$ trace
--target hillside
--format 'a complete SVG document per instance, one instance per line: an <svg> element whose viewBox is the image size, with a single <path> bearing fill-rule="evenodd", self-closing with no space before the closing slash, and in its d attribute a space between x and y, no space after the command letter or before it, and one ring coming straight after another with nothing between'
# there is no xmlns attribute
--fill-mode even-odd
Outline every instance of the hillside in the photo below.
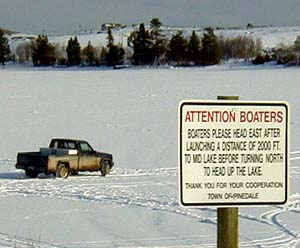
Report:
<svg viewBox="0 0 300 248"><path fill-rule="evenodd" d="M289 45L293 44L300 32L300 26L271 26L269 27L245 28L223 29L218 29L214 32L219 36L228 37L234 37L240 35L244 35L255 38L260 38L265 49L273 48L281 44ZM63 46L66 46L68 40L72 37L76 35L82 47L86 46L90 40L93 46L99 47L106 46L107 42L107 35L106 31L96 30L89 30L84 32L72 34L68 34L59 36L49 36L49 40L54 43L58 43ZM168 27L162 27L162 32L167 38L171 38L177 31L182 31L185 37L189 37L194 29L198 35L202 36L203 32L203 28L190 28ZM123 45L123 47L127 47L127 38L129 37L130 33L137 29L137 27L127 27L119 29L114 29L113 32L115 43ZM9 36L9 43L13 52L21 42L30 42L36 36L29 34L18 34L14 33Z"/></svg>
<svg viewBox="0 0 300 248"><path fill-rule="evenodd" d="M4 33L4 34L11 35L16 33L17 32L4 28L0 27L0 31Z"/></svg>

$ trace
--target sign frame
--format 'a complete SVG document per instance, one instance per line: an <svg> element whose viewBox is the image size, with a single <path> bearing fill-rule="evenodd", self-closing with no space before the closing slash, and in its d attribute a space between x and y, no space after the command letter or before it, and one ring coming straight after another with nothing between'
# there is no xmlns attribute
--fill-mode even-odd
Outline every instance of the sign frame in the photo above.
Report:
<svg viewBox="0 0 300 248"><path fill-rule="evenodd" d="M178 138L178 156L179 164L178 162L179 171L178 175L179 187L179 198L180 204L184 207L204 207L211 206L218 207L241 206L247 207L248 206L257 206L280 205L284 205L288 201L289 191L289 143L290 139L289 134L290 133L289 126L290 111L288 102L283 101L248 101L230 100L232 101L224 100L218 100L214 101L208 100L185 100L180 102L178 109L178 114L179 118L178 125L178 129L179 133ZM284 127L285 131L284 138L285 143L284 144L285 148L284 155L285 160L284 177L284 199L280 201L270 200L272 201L242 201L224 202L220 201L202 202L186 202L183 195L184 190L183 173L183 140L183 108L186 106L199 106L203 107L208 106L217 106L233 108L235 107L239 108L242 107L272 107L276 108L280 107L284 108L285 112L283 121L285 125Z"/></svg>

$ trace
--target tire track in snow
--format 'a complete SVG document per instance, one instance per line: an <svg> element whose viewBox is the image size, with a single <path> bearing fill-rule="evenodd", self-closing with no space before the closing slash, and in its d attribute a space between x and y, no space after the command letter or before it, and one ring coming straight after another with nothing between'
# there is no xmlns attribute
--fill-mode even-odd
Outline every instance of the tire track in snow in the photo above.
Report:
<svg viewBox="0 0 300 248"><path fill-rule="evenodd" d="M262 214L260 218L271 226L275 227L283 233L283 238L284 236L283 242L282 244L278 243L275 243L277 244L271 242L269 247L279 247L277 248L286 247L294 247L293 245L299 240L300 236L300 234L296 232L289 229L286 224L279 220L278 218L280 214L288 212L293 212L297 214L300 214L300 197L299 193L289 197L289 201L286 206L280 207L275 207L271 210Z"/></svg>
<svg viewBox="0 0 300 248"><path fill-rule="evenodd" d="M201 211L193 209L182 209L178 206L176 186L177 168L164 168L160 169L142 169L136 170L130 169L126 170L118 169L106 178L101 177L98 173L90 173L68 178L67 180L51 178L33 179L26 179L25 174L21 180L13 180L7 179L0 182L0 197L16 195L27 197L55 197L61 199L80 201L88 201L121 206L125 206L144 207L154 211L158 210L176 214L195 219L199 222L207 224L215 224L214 218L209 218L201 215ZM170 242L165 239L157 240L145 241L145 245L149 245L153 243L157 244L156 247L169 242L172 244L174 237L170 238ZM191 237L185 241L189 243L203 243L199 237ZM116 247L126 247L129 243L123 243L118 241ZM14 172L17 179L20 178L20 172ZM79 247L91 247L91 244L85 245L83 244ZM67 244L60 244L66 247L74 247ZM139 244L139 242L132 240L132 244ZM208 238L213 241L213 235ZM112 240L108 246L106 246L111 248ZM202 246L205 247L214 247L212 246ZM94 247L100 247L96 244ZM106 247L103 243L102 247ZM135 247L130 245L129 247Z"/></svg>
<svg viewBox="0 0 300 248"><path fill-rule="evenodd" d="M266 224L273 227L278 230L282 234L276 237L269 239L263 239L255 241L248 242L258 247L267 247L274 248L279 247L277 248L289 247L287 248L294 247L295 243L299 240L300 234L287 228L285 223L284 223L278 219L280 215L289 211L292 211L300 215L300 195L295 195L290 197L289 201L286 206L279 207L275 207L271 210L260 215L260 217L250 216L245 215L240 217L251 220ZM296 151L290 152L290 161L295 161L300 159L300 151ZM299 166L291 167L290 174L299 177Z"/></svg>
<svg viewBox="0 0 300 248"><path fill-rule="evenodd" d="M300 154L300 150L298 151L294 151L290 152L290 155L299 154Z"/></svg>
<svg viewBox="0 0 300 248"><path fill-rule="evenodd" d="M176 181L177 173L177 168L143 169L117 169L107 178L102 178L98 173L86 173L75 177L71 177L66 180L45 177L41 180L37 179L26 179L25 174L18 171L13 171L6 174L0 181L0 197L12 195L17 195L39 197L55 197L68 200L101 202L121 206L130 206L145 207L154 210L161 210L195 219L200 222L208 224L216 224L216 217L204 217L200 211L216 211L211 209L202 210L196 209L183 209L179 207L178 202ZM240 218L268 225L278 230L278 236L266 239L248 240L245 239L240 241L240 247L292 247L299 238L299 234L288 229L278 218L281 214L287 211L292 211L298 214L300 206L300 196L293 196L293 200L290 200L287 207L279 207L262 214L260 217L243 214L239 214ZM0 164L8 165L12 165L15 161L8 159L0 159ZM290 153L293 157L289 160L296 160L300 159L297 155L300 151L295 151Z"/></svg>
<svg viewBox="0 0 300 248"><path fill-rule="evenodd" d="M202 222L214 224L216 220L200 216L195 209L181 209L178 204L176 180L173 179L177 176L177 168L163 168L161 169L155 169L123 170L119 169L106 178L100 177L100 174L95 173L91 174L81 175L77 177L70 177L66 180L51 178L46 178L42 180L34 179L28 179L24 178L20 180L3 180L6 182L0 182L0 197L12 195L16 195L38 197L55 197L68 200L100 202L116 205L146 207L155 210L162 210L195 218ZM21 176L16 172L16 179ZM161 190L163 188L167 191ZM170 190L171 186L172 192Z"/></svg>
<svg viewBox="0 0 300 248"><path fill-rule="evenodd" d="M6 158L0 158L0 164L3 165L13 165L17 162L15 160Z"/></svg>
<svg viewBox="0 0 300 248"><path fill-rule="evenodd" d="M178 206L177 191L170 191L169 187L175 188L176 180L173 179L177 176L176 168L165 169L141 170L119 170L106 178L101 177L97 174L88 174L76 177L71 177L67 180L51 178L37 179L26 179L24 175L23 180L5 180L6 183L0 183L0 197L4 197L10 195L21 195L27 197L58 197L56 198L78 201L87 201L98 202L120 206L126 206L145 207L152 210L161 210L195 219L201 223L210 224L216 224L216 217L204 217L200 211L208 211L217 212L213 209L183 209ZM278 226L277 217L281 212L280 212L272 218L264 217L258 217L240 214L240 218L269 225L281 231L277 236L272 239L244 240L240 242L240 247L289 247L287 244L293 241L296 235L287 235L286 230ZM168 188L164 192L163 188Z"/></svg>
<svg viewBox="0 0 300 248"><path fill-rule="evenodd" d="M60 245L55 245L47 242L41 241L37 239L29 238L25 238L20 236L7 234L7 233L0 232L0 247L11 247L26 248L30 247L47 248L65 248L64 246Z"/></svg>
<svg viewBox="0 0 300 248"><path fill-rule="evenodd" d="M209 235L198 235L196 236L174 237L153 238L147 239L130 239L119 241L114 241L114 247L125 248L133 248L137 247L150 248L156 247L155 248L163 247L162 248L185 248L199 247L199 245L186 245L182 244L191 242L196 243L201 243L202 248L212 248L216 246L212 240L213 238ZM93 247L111 247L112 240L106 241L100 241L78 242L63 243L59 244L69 247L67 248L78 247L84 248ZM203 244L203 240L207 240L206 244L202 245ZM179 245L174 245L174 243L181 244ZM142 244L137 246L138 243Z"/></svg>
<svg viewBox="0 0 300 248"><path fill-rule="evenodd" d="M300 158L299 154L300 156L300 151L292 151L294 152L290 152L290 161L299 160Z"/></svg>

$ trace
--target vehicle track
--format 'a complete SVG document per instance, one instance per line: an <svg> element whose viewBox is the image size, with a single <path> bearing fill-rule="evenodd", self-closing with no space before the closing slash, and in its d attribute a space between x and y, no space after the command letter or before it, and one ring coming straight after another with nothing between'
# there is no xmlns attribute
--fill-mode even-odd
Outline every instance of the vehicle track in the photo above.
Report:
<svg viewBox="0 0 300 248"><path fill-rule="evenodd" d="M188 209L182 208L178 205L177 186L177 168L173 167L169 168L149 169L116 169L106 178L100 177L100 174L94 173L85 173L75 177L71 177L66 180L43 176L39 179L27 179L22 171L12 171L0 174L0 197L5 197L15 195L27 197L57 197L55 198L77 201L89 201L121 206L128 206L143 207L152 210L160 210L194 219L198 222L212 225L216 225L215 209L211 208L201 209ZM285 207L273 207L259 216L249 215L240 210L239 217L242 219L255 222L266 225L274 229L274 236L270 238L251 239L245 234L241 234L239 245L242 247L258 247L287 248L294 247L299 240L300 236L299 232L291 231L278 217L283 213L292 212L300 215L300 194L293 194ZM0 234L0 241L11 242L19 242L22 248L22 241L26 245L33 240L28 240L3 234ZM135 247L136 242L132 239L131 243L119 242L118 247ZM169 247L167 241L162 239L155 242L156 247ZM291 175L296 177L300 174L297 166L291 166ZM300 154L300 151L291 152L291 161L296 161L300 159L297 155ZM0 159L0 165L13 165L14 161L6 159ZM201 243L201 247L215 247L215 244L209 242L205 244ZM69 244L60 244L63 246L50 246L46 243L47 247L76 247ZM142 243L147 247L152 247L149 241L143 240ZM197 243L198 237L189 237ZM206 212L213 212L210 216ZM101 247L106 247L103 243Z"/></svg>
<svg viewBox="0 0 300 248"><path fill-rule="evenodd" d="M61 245L55 244L50 244L52 243L42 241L37 239L31 238L27 238L15 235L11 235L6 233L0 232L0 247L9 247L26 248L30 247L45 248L64 248L66 247Z"/></svg>

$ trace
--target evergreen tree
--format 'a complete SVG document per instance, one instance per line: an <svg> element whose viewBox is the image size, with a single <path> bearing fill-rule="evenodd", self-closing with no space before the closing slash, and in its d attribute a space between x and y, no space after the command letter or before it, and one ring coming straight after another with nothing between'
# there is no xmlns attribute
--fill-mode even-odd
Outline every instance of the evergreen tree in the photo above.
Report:
<svg viewBox="0 0 300 248"><path fill-rule="evenodd" d="M45 66L54 65L56 59L55 54L55 47L51 44L48 42L48 38L46 35L40 34L42 35L38 35L38 37L34 43L33 44L32 59L34 66Z"/></svg>
<svg viewBox="0 0 300 248"><path fill-rule="evenodd" d="M108 49L114 45L114 40L110 26L107 31L108 36L107 39L108 40L107 47Z"/></svg>
<svg viewBox="0 0 300 248"><path fill-rule="evenodd" d="M166 53L167 41L166 39L162 37L159 37L154 40L154 41L152 49L154 57L154 59L155 63L159 65L164 58Z"/></svg>
<svg viewBox="0 0 300 248"><path fill-rule="evenodd" d="M70 66L79 65L81 62L81 48L76 36L75 37L73 40L72 36L68 42L66 50L68 59L68 65Z"/></svg>
<svg viewBox="0 0 300 248"><path fill-rule="evenodd" d="M153 18L150 22L151 34L155 37L153 38L158 38L156 37L161 35L160 31L160 27L162 26L161 20L160 22L159 18Z"/></svg>
<svg viewBox="0 0 300 248"><path fill-rule="evenodd" d="M123 64L124 60L125 51L124 50L122 47L119 47L115 45L114 45L110 47L106 56L106 61L108 66L111 66Z"/></svg>
<svg viewBox="0 0 300 248"><path fill-rule="evenodd" d="M294 50L296 54L297 60L297 64L300 64L300 36L298 35L294 43Z"/></svg>
<svg viewBox="0 0 300 248"><path fill-rule="evenodd" d="M145 28L144 24L142 23L141 23L138 31L133 32L128 39L128 45L132 47L133 47L133 61L135 65L138 65L153 64L154 58L155 57L152 49L153 45L150 33Z"/></svg>
<svg viewBox="0 0 300 248"><path fill-rule="evenodd" d="M160 64L160 63L166 52L167 41L166 40L162 34L160 28L162 25L161 21L157 18L153 18L150 23L150 27L151 29L150 33L152 41L152 51L154 55L154 59L155 63Z"/></svg>
<svg viewBox="0 0 300 248"><path fill-rule="evenodd" d="M201 54L202 64L205 65L214 65L219 63L221 58L221 51L219 45L218 40L215 34L214 33L212 28L206 28L204 34L204 36L202 40L202 45Z"/></svg>
<svg viewBox="0 0 300 248"><path fill-rule="evenodd" d="M10 54L10 49L8 43L8 39L4 36L4 32L0 29L0 64L1 62L3 66L6 61L7 61Z"/></svg>
<svg viewBox="0 0 300 248"><path fill-rule="evenodd" d="M56 65L59 65L66 66L68 61L67 57L66 48L65 46L60 44L61 43L54 43L55 51Z"/></svg>
<svg viewBox="0 0 300 248"><path fill-rule="evenodd" d="M201 47L200 40L195 31L193 31L188 43L187 52L188 59L196 65L200 64L201 62Z"/></svg>
<svg viewBox="0 0 300 248"><path fill-rule="evenodd" d="M107 38L108 42L107 46L108 50L106 54L106 62L108 66L114 66L119 64L123 64L124 60L125 52L123 48L114 44L114 39L110 27L108 30L108 36Z"/></svg>
<svg viewBox="0 0 300 248"><path fill-rule="evenodd" d="M168 61L172 62L172 61L177 63L177 65L180 65L186 62L187 56L186 57L187 52L187 48L188 44L187 40L183 37L182 32L178 31L177 34L173 35L168 45L168 49L167 53Z"/></svg>
<svg viewBox="0 0 300 248"><path fill-rule="evenodd" d="M105 65L107 64L106 59L108 51L106 47L102 47L100 54L100 56L99 61L100 65Z"/></svg>
<svg viewBox="0 0 300 248"><path fill-rule="evenodd" d="M86 64L92 66L90 65L95 65L96 61L96 50L92 45L90 41L89 41L87 46L82 49L82 54L83 60Z"/></svg>

